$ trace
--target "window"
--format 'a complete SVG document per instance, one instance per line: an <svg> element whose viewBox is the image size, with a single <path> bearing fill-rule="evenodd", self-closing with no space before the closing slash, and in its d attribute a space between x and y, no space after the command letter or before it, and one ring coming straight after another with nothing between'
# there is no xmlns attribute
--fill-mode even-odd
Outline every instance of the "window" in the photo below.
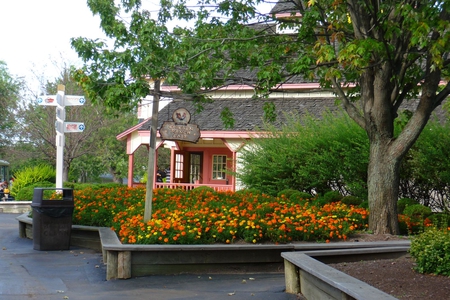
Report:
<svg viewBox="0 0 450 300"><path fill-rule="evenodd" d="M212 168L213 168L212 173L212 179L218 180L225 179L225 175L227 156L225 155L213 155L213 159Z"/></svg>
<svg viewBox="0 0 450 300"><path fill-rule="evenodd" d="M176 154L175 161L175 178L183 178L183 169L184 155L182 154Z"/></svg>

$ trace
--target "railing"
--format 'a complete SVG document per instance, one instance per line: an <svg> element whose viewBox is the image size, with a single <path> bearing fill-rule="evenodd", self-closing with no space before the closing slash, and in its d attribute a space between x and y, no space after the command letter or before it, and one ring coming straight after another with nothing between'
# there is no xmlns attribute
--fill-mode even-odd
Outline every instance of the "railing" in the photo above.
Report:
<svg viewBox="0 0 450 300"><path fill-rule="evenodd" d="M231 185L209 184L200 184L178 183L168 183L158 182L155 184L155 188L164 188L177 189L191 190L197 187L203 186L207 186L212 188L216 191L233 191L233 186ZM145 186L145 184L135 182L134 184L133 182L133 187L141 186Z"/></svg>

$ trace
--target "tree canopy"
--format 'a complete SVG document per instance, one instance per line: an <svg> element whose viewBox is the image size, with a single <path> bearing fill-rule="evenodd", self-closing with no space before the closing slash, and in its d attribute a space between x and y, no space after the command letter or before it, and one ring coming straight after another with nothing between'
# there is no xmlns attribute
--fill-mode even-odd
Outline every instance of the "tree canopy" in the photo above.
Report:
<svg viewBox="0 0 450 300"><path fill-rule="evenodd" d="M17 104L20 96L20 92L23 84L20 79L14 77L10 74L5 62L0 61L0 127L0 150L11 138L13 134L13 130L15 121L14 115L14 111L17 107Z"/></svg>
<svg viewBox="0 0 450 300"><path fill-rule="evenodd" d="M293 82L319 82L322 88L332 89L349 116L366 131L370 142L370 151L368 173L368 194L370 211L370 229L377 233L399 233L396 206L399 190L399 166L402 159L417 139L435 109L442 104L450 92L449 76L450 24L450 0L410 0L392 1L350 0L346 1L326 0L283 0L277 3L270 12L261 13L259 9L265 1L253 0L200 0L191 4L187 1L161 1L160 9L153 13L138 0L87 0L90 10L101 17L101 26L114 45L110 48L106 42L77 38L71 44L85 61L84 68L75 72L75 76L92 99L117 108L132 108L140 98L153 93L148 79L162 79L179 87L183 93L173 97L185 97L201 102L208 91L232 84L247 84L254 88L256 97L266 97L272 92L279 89L279 84ZM416 101L409 120L400 133L394 133L394 124L400 109L408 101Z"/></svg>

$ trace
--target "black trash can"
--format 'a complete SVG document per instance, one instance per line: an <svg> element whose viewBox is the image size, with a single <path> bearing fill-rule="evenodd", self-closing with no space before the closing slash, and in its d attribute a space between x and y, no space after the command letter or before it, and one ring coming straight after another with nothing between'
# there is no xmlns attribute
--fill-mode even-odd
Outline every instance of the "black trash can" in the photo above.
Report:
<svg viewBox="0 0 450 300"><path fill-rule="evenodd" d="M33 248L36 250L68 250L70 247L70 241L72 225L72 218L74 206L73 189L61 188L35 188L32 201L33 221L32 231L33 233ZM55 200L45 199L46 197L50 199L49 194L53 194L54 192L61 193L62 199Z"/></svg>

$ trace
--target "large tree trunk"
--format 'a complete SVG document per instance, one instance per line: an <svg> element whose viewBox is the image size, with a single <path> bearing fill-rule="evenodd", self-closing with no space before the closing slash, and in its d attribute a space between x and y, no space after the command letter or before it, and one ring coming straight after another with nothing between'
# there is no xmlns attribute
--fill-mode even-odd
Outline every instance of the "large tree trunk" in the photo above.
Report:
<svg viewBox="0 0 450 300"><path fill-rule="evenodd" d="M399 230L397 212L397 204L399 189L399 179L400 181L399 168L401 159L389 153L388 148L388 141L372 142L370 148L370 159L368 169L368 182L369 214L369 229L375 234L399 234Z"/></svg>

